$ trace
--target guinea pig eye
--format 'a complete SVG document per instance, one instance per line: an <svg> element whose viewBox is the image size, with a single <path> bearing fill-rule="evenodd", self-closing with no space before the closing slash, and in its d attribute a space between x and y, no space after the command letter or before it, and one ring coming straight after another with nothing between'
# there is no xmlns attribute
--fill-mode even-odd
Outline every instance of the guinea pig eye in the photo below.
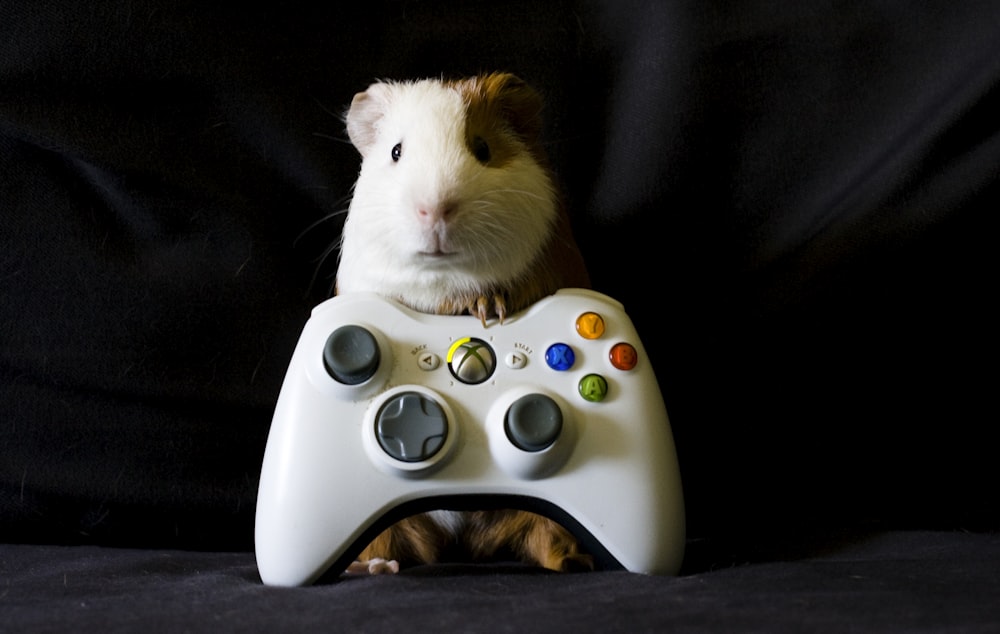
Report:
<svg viewBox="0 0 1000 634"><path fill-rule="evenodd" d="M478 136L473 138L471 146L473 154L478 161L483 164L487 163L491 157L490 147L484 138Z"/></svg>
<svg viewBox="0 0 1000 634"><path fill-rule="evenodd" d="M398 143L391 149L391 157L394 162L398 162L401 156L402 144Z"/></svg>

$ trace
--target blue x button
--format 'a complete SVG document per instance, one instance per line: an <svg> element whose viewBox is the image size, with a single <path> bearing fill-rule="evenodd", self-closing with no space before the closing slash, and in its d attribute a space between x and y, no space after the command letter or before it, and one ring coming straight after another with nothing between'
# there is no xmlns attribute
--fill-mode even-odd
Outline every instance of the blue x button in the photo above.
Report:
<svg viewBox="0 0 1000 634"><path fill-rule="evenodd" d="M572 349L569 345L562 343L557 343L552 345L546 350L545 357L547 365L556 371L564 371L569 369L575 364L575 355Z"/></svg>

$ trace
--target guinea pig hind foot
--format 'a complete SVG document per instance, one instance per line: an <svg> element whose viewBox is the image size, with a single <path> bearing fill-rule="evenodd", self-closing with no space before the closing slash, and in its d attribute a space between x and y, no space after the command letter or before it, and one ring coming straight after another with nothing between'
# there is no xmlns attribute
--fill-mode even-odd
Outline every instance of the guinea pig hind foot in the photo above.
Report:
<svg viewBox="0 0 1000 634"><path fill-rule="evenodd" d="M399 563L395 560L388 560L381 558L376 558L368 560L352 562L346 570L347 574L356 575L370 575L395 574L399 572Z"/></svg>

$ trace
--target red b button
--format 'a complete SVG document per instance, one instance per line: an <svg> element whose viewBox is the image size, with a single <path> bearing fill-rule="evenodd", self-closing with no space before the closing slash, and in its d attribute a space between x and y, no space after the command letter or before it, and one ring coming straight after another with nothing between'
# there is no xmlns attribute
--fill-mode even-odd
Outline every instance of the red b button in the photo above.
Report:
<svg viewBox="0 0 1000 634"><path fill-rule="evenodd" d="M621 342L614 345L611 349L609 356L612 366L620 370L627 371L631 370L636 366L638 359L637 350L631 345L625 342Z"/></svg>

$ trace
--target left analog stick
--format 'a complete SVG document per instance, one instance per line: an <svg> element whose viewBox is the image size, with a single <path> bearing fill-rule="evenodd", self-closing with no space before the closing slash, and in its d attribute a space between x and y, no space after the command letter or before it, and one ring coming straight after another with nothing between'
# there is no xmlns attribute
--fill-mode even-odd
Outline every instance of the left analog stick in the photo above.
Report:
<svg viewBox="0 0 1000 634"><path fill-rule="evenodd" d="M362 326L354 325L346 325L338 328L328 337L323 350L324 365L329 375L338 382L347 385L359 385L373 376L379 367L380 359L379 346L373 334Z"/></svg>

